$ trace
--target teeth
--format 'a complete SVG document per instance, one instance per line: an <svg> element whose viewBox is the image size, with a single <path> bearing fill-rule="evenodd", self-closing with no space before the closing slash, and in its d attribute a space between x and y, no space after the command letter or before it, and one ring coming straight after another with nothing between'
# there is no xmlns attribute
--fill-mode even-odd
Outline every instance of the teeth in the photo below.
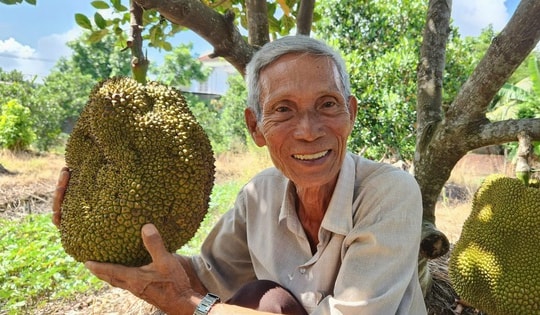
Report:
<svg viewBox="0 0 540 315"><path fill-rule="evenodd" d="M301 155L294 155L293 154L294 158L301 160L314 160L322 157L326 155L329 151L327 150L328 151L324 151L317 153L313 154Z"/></svg>

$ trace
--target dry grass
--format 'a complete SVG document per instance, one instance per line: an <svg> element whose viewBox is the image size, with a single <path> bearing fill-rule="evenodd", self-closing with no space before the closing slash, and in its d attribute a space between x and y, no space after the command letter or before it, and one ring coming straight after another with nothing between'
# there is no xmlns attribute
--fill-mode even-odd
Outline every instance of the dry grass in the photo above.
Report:
<svg viewBox="0 0 540 315"><path fill-rule="evenodd" d="M223 153L216 158L216 183L221 183L229 181L235 181L246 182L257 173L266 168L272 166L272 162L266 149L258 148L251 152L243 153Z"/></svg>
<svg viewBox="0 0 540 315"><path fill-rule="evenodd" d="M61 168L65 163L62 155L52 154L37 155L32 153L24 152L18 154L7 151L0 151L0 163L10 174L0 174L0 217L10 217L23 215L27 213L43 211L43 207L50 209L50 198L55 187L57 177Z"/></svg>
<svg viewBox="0 0 540 315"><path fill-rule="evenodd" d="M461 233L461 227L468 216L470 212L470 201L484 178L489 174L498 173L504 174L512 176L513 172L513 165L506 160L503 156L494 155L468 154L459 161L454 168L443 192L447 198L442 197L436 208L436 223L438 228L446 234L450 242L454 243L458 240Z"/></svg>

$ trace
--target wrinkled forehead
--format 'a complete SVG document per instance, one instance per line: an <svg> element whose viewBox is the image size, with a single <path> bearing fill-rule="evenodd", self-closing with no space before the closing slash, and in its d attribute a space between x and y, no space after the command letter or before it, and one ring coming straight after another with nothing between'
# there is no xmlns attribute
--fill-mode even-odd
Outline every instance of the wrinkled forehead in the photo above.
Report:
<svg viewBox="0 0 540 315"><path fill-rule="evenodd" d="M319 55L308 52L289 52L278 57L273 60L260 69L261 74L265 69L273 67L285 63L296 63L308 59L310 63L314 66L321 65L327 66L329 69L333 67L333 72L338 72L337 67L334 61L330 56L324 55Z"/></svg>
<svg viewBox="0 0 540 315"><path fill-rule="evenodd" d="M264 89L264 87L279 85L282 82L275 82L275 80L288 81L294 80L301 81L305 81L313 83L315 80L320 81L332 81L343 93L343 85L336 65L332 58L328 56L319 55L301 52L303 53L289 53L281 56L261 69L259 76L259 88Z"/></svg>

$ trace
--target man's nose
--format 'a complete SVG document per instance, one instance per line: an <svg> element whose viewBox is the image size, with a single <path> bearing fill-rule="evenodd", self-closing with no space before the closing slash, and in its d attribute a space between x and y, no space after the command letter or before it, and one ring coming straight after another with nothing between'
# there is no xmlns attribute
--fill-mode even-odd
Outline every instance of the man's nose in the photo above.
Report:
<svg viewBox="0 0 540 315"><path fill-rule="evenodd" d="M320 116L317 113L310 111L302 113L298 113L297 126L296 125L294 136L296 139L308 141L313 141L320 137L324 135L324 131Z"/></svg>

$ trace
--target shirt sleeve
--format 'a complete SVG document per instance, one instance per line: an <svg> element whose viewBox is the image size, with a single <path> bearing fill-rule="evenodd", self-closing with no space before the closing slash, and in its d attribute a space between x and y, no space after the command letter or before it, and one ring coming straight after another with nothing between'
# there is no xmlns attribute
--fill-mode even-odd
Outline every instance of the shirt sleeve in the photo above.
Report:
<svg viewBox="0 0 540 315"><path fill-rule="evenodd" d="M406 172L397 170L378 175L363 184L353 203L354 218L353 229L344 239L342 251L342 263L335 282L334 294L323 299L312 314L340 314L371 315L390 314L417 315L426 314L425 306L417 275L422 213L421 194L415 179Z"/></svg>
<svg viewBox="0 0 540 315"><path fill-rule="evenodd" d="M222 300L226 300L230 297L244 284L255 279L255 275L252 265L246 238L245 213L243 198L243 194L241 192L237 197L234 207L222 216L222 217L213 228L202 244L200 255L192 257L192 264L199 278L207 290L220 296Z"/></svg>

